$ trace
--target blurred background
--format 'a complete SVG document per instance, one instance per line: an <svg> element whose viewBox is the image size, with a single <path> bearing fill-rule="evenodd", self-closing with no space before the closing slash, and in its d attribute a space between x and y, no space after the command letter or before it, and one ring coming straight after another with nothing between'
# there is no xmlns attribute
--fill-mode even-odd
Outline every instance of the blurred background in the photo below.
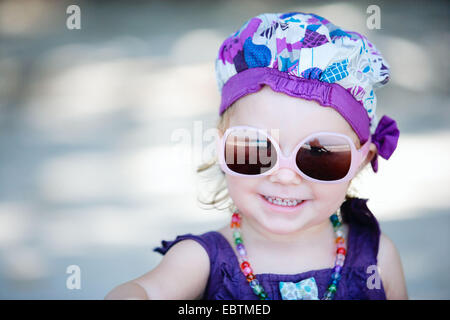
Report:
<svg viewBox="0 0 450 320"><path fill-rule="evenodd" d="M113 287L151 270L162 257L151 250L163 240L170 240L180 233L200 233L221 227L229 219L226 212L202 209L196 199L203 187L194 170L204 158L197 156L206 149L205 137L217 120L219 98L214 72L214 60L221 42L251 17L264 12L300 11L318 13L342 28L358 31L372 40L390 63L392 72L390 84L378 92L378 116L386 114L397 120L401 133L398 148L389 161L380 158L378 175L368 171L356 182L359 195L369 199L368 206L379 220L383 231L393 240L401 254L410 299L450 299L450 200L448 188L450 184L449 1L149 1L46 1L12 0L0 2L0 299L102 299ZM67 267L75 264L81 269L81 290L70 290L66 287ZM66 9L73 3L81 8L81 29L68 30ZM368 30L368 5L378 5L381 11L381 29Z"/></svg>

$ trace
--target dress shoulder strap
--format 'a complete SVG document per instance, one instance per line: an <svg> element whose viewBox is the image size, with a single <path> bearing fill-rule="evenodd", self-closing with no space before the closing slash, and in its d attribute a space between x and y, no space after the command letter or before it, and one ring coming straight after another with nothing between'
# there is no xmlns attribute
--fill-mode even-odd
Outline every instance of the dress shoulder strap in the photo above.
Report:
<svg viewBox="0 0 450 320"><path fill-rule="evenodd" d="M341 206L341 212L343 221L349 224L348 248L351 248L347 254L346 261L350 266L362 266L366 267L372 265L376 265L381 232L378 221L368 207L366 203L369 199L351 198L345 201Z"/></svg>

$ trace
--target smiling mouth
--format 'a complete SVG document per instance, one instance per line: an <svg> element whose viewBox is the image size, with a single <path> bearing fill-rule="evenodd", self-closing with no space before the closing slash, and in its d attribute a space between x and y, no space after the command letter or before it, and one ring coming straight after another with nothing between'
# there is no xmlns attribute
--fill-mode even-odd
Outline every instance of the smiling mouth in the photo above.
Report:
<svg viewBox="0 0 450 320"><path fill-rule="evenodd" d="M307 200L304 200L293 198L282 198L274 196L270 196L262 195L263 198L272 204L284 207L294 207L298 206Z"/></svg>

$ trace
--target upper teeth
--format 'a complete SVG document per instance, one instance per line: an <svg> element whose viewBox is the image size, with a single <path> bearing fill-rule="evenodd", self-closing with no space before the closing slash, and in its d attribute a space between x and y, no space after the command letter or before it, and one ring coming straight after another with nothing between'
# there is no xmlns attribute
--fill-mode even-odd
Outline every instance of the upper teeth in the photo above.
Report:
<svg viewBox="0 0 450 320"><path fill-rule="evenodd" d="M288 199L276 197L264 196L265 199L272 203L284 206L294 206L301 202L303 200L295 199Z"/></svg>

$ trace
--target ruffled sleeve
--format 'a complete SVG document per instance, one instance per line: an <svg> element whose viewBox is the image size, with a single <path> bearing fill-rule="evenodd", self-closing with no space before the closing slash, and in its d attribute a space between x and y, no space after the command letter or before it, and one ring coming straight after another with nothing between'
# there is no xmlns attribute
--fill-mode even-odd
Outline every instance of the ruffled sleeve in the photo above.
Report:
<svg viewBox="0 0 450 320"><path fill-rule="evenodd" d="M163 255L165 255L170 248L177 243L183 240L188 240L186 239L194 240L200 244L206 250L209 256L209 251L211 251L211 248L202 236L195 235L188 233L190 234L178 235L176 239L169 241L163 240L161 241L161 245L160 247L156 247L152 250Z"/></svg>

